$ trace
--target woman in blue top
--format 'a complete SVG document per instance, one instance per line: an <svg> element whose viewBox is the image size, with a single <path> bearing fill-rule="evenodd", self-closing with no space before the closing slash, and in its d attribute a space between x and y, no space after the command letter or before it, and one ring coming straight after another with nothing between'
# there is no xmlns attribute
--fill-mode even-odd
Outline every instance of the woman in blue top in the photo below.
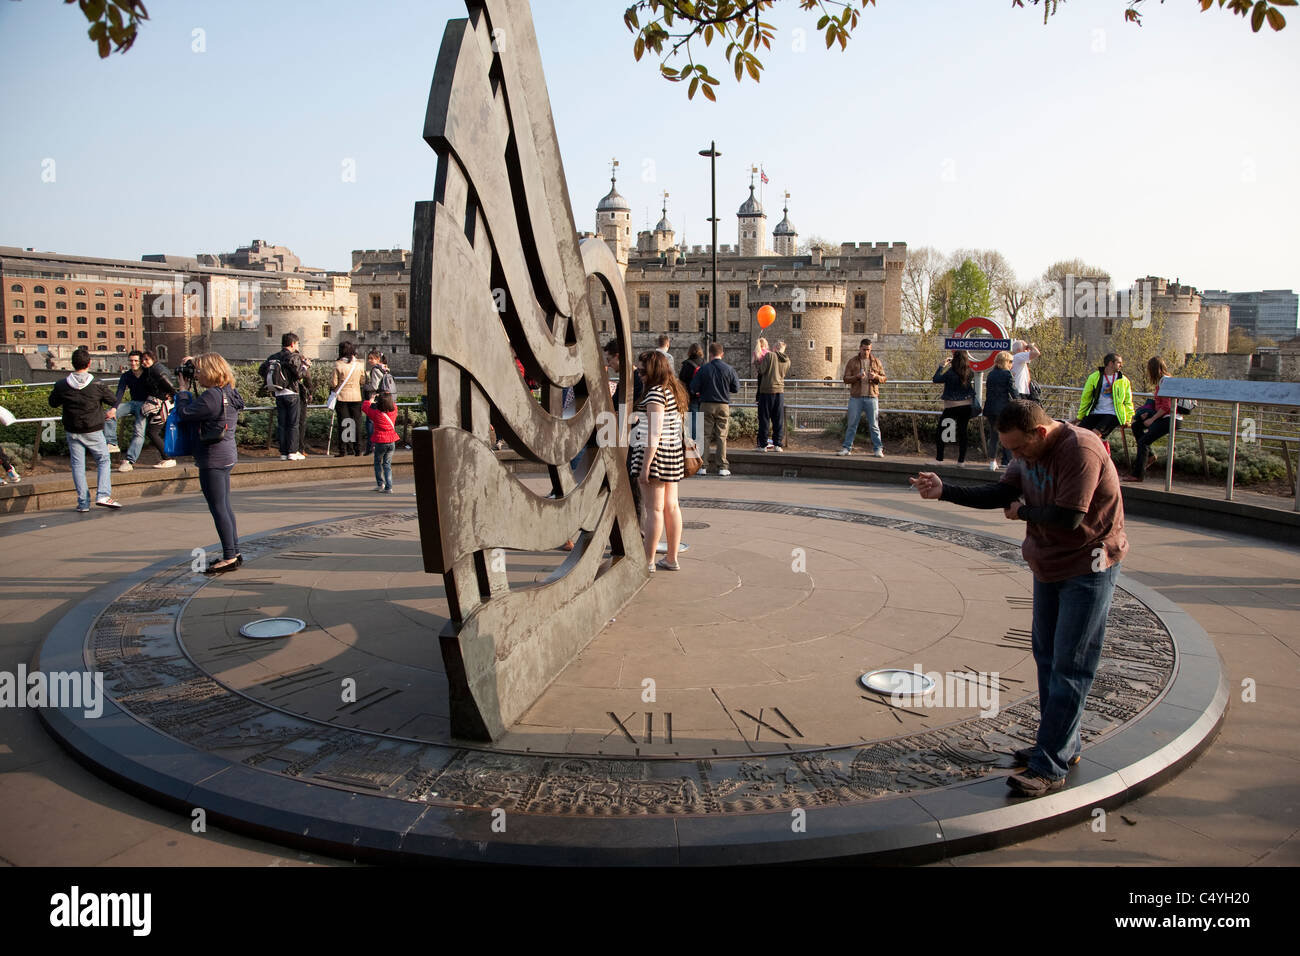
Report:
<svg viewBox="0 0 1300 956"><path fill-rule="evenodd" d="M213 517L223 550L223 559L207 567L205 573L211 575L233 571L243 563L239 552L235 518L230 502L230 473L237 460L235 435L239 411L246 405L235 388L233 370L218 353L204 353L192 359L195 370L193 378L205 390L196 397L190 392L193 382L185 378L179 380L184 391L177 393L177 409L182 421L195 424L194 458L199 471L200 487ZM206 436L203 423L209 423ZM183 364L187 365L192 360L187 357Z"/></svg>
<svg viewBox="0 0 1300 956"><path fill-rule="evenodd" d="M931 381L945 385L942 397L944 411L939 421L936 439L936 460L942 463L944 456L945 434L956 440L958 447L958 464L964 464L967 451L967 430L972 413L975 396L972 373L964 351L955 351L937 370ZM955 427L955 435L951 434Z"/></svg>

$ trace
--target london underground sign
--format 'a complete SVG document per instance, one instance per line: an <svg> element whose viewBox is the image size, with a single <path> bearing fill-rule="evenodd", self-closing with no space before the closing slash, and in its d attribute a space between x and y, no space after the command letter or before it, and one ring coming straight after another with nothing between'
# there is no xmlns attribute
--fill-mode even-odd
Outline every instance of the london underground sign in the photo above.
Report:
<svg viewBox="0 0 1300 956"><path fill-rule="evenodd" d="M972 316L955 328L953 336L944 338L944 349L950 351L965 350L971 369L976 372L983 372L992 368L998 352L1010 350L1011 342L1002 326L998 322L986 317Z"/></svg>

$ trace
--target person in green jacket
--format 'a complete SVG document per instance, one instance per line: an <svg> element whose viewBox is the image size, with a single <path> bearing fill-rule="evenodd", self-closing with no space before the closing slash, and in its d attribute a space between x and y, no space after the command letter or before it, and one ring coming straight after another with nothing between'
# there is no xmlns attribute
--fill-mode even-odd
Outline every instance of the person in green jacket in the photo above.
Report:
<svg viewBox="0 0 1300 956"><path fill-rule="evenodd" d="M1114 353L1108 353L1103 360L1103 366L1092 373L1085 384L1078 409L1078 426L1091 430L1104 439L1119 425L1127 426L1133 420L1134 410L1130 381L1122 374L1123 358Z"/></svg>

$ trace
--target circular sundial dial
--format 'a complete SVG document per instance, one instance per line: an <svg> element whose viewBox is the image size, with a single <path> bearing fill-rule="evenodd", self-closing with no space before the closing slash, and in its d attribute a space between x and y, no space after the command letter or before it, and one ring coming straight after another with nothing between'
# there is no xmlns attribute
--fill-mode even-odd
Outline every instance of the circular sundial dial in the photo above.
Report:
<svg viewBox="0 0 1300 956"><path fill-rule="evenodd" d="M772 860L873 852L869 835L915 826L912 842L943 840L942 817L923 803L980 784L1002 808L1011 750L1032 743L1037 721L1036 678L1030 648L1031 578L1010 541L891 517L797 506L708 499L685 500L690 546L677 573L660 571L502 737L489 745L452 738L439 637L448 615L440 577L421 571L416 514L398 511L288 529L248 542L242 573L214 580L183 566L154 567L113 599L79 640L88 665L104 673L107 698L138 726L253 781L276 780L274 805L282 817L301 791L342 801L377 800L404 821L393 852L466 856L440 826L498 814L544 822L548 842L605 846L611 831L582 830L582 820L622 821L615 843L652 856L666 837L653 821L672 817L673 858L682 862L694 820L706 829L722 821L769 821L785 839ZM1179 670L1178 643L1157 614L1128 590L1118 589L1103 658L1083 721L1085 759L1157 706ZM867 814L874 822L832 850L789 829L790 812ZM511 589L535 586L564 559L559 552L505 554ZM920 672L926 693L902 695L863 686L863 675L890 668ZM307 626L283 638L248 639L240 628L265 618L297 618ZM228 815L231 822L260 823L260 804ZM61 625L51 644L78 639ZM920 807L918 819L879 823ZM439 836L421 844L421 824ZM502 853L522 851L503 837Z"/></svg>

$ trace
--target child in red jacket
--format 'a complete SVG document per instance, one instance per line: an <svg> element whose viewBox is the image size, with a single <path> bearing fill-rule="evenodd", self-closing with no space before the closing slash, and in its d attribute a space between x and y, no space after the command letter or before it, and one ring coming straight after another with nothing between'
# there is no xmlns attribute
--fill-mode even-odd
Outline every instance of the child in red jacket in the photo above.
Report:
<svg viewBox="0 0 1300 956"><path fill-rule="evenodd" d="M362 403L362 410L373 425L372 441L374 458L374 469L377 486L376 491L380 493L393 493L391 464L394 447L398 439L396 429L396 406L392 395L387 392L379 392L373 400L367 400Z"/></svg>

